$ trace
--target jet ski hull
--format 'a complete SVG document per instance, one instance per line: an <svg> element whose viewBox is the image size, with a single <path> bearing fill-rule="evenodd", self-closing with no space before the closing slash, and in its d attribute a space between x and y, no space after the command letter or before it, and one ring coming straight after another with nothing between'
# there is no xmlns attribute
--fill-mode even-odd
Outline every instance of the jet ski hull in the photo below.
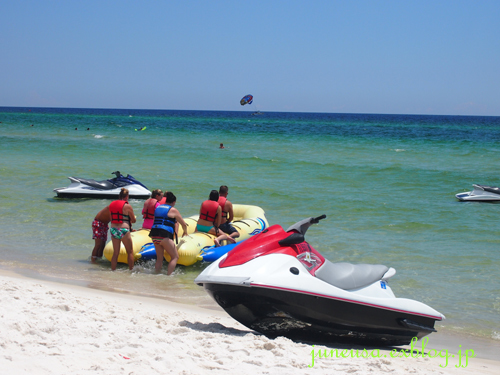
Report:
<svg viewBox="0 0 500 375"><path fill-rule="evenodd" d="M108 191L104 191L85 189L80 189L76 190L69 188L59 188L54 190L59 198L82 198L105 199L118 199L121 188ZM149 191L147 193L143 192L132 193L129 188L129 199L146 199L150 198L151 194Z"/></svg>
<svg viewBox="0 0 500 375"><path fill-rule="evenodd" d="M497 202L500 201L500 194L498 194L480 189L474 189L473 191L456 194L456 198L461 201L488 201L493 202L493 201Z"/></svg>
<svg viewBox="0 0 500 375"><path fill-rule="evenodd" d="M68 177L72 183L67 187L53 189L59 198L82 198L105 199L118 199L121 189L125 188L129 190L129 199L149 199L152 193L142 184L130 175L126 176L122 176L119 171L112 173L116 175L116 177L112 179L100 181L75 177Z"/></svg>
<svg viewBox="0 0 500 375"><path fill-rule="evenodd" d="M413 314L409 312L385 309L330 297L258 286L241 286L211 283L205 283L204 288L207 292L229 315L242 324L269 337L284 336L294 340L319 341L327 342L336 341L390 345L404 345L410 343L413 337L421 338L434 331L435 318Z"/></svg>

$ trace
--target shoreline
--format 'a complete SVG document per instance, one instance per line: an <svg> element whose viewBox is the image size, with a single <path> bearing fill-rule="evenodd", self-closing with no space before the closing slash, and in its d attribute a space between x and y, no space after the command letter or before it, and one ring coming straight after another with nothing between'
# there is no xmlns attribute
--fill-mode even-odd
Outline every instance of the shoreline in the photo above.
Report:
<svg viewBox="0 0 500 375"><path fill-rule="evenodd" d="M32 269L11 267L0 265L0 276L4 274L19 278L51 283L57 285L65 285L72 287L81 288L112 293L118 295L163 301L183 306L200 308L207 312L217 311L224 316L230 317L213 299L207 296L205 301L194 303L188 299L180 298L177 296L162 296L134 290L117 289L111 287L107 288L97 284L92 284L87 281L59 278L55 276L49 276ZM450 330L445 327L437 327L437 332L426 337L433 338L427 347L432 348L452 348L460 346L474 349L480 347L480 354L481 358L495 360L497 359L497 353L500 352L500 340L484 337L471 335L470 333L461 333L456 331ZM443 322L448 325L446 320Z"/></svg>
<svg viewBox="0 0 500 375"><path fill-rule="evenodd" d="M336 344L326 346L295 342L282 337L270 339L241 325L220 309L211 309L174 302L164 299L115 292L31 278L0 268L1 299L0 316L2 317L0 354L0 366L18 373L46 374L75 372L83 373L87 372L109 374L126 372L133 374L146 373L226 373L236 370L242 374L268 373L285 374L313 374L336 371L341 373L368 372L376 374L410 372L414 373L493 374L500 372L500 361L492 360L491 353L499 351L483 341L459 336L435 333L430 335L426 351L449 349L450 358L447 366L443 368L446 358L390 357L392 348L367 348L378 353L379 357L316 358L312 369L312 350L324 352L363 351L361 347ZM475 350L476 358L468 358L467 367L455 367L459 363L452 356L460 351ZM26 362L26 353L30 353L30 360ZM414 347L421 348L421 340Z"/></svg>

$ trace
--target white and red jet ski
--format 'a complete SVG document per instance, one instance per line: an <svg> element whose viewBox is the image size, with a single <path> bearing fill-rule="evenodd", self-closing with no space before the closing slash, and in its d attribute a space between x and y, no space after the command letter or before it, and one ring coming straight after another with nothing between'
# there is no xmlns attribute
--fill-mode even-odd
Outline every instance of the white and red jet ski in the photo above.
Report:
<svg viewBox="0 0 500 375"><path fill-rule="evenodd" d="M441 313L418 301L396 297L387 282L397 272L392 268L382 265L331 263L305 241L304 235L311 225L327 216L323 216L305 219L292 226L286 231L279 225L274 225L243 242L205 269L195 280L232 317L249 328L271 337L284 336L294 339L313 341L333 341L368 342L386 345L402 345L410 343L413 337L421 338L435 331L434 323L445 318Z"/></svg>

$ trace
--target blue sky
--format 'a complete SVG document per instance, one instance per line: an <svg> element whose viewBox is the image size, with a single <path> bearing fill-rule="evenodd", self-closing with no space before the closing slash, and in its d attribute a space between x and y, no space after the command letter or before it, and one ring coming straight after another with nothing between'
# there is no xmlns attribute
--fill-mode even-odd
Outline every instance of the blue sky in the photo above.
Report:
<svg viewBox="0 0 500 375"><path fill-rule="evenodd" d="M15 0L0 0L0 106L221 110L295 111L300 112L500 115L500 1L425 1L358 1L352 0L254 1L171 1ZM255 95L252 107L241 107L239 101L246 93Z"/></svg>

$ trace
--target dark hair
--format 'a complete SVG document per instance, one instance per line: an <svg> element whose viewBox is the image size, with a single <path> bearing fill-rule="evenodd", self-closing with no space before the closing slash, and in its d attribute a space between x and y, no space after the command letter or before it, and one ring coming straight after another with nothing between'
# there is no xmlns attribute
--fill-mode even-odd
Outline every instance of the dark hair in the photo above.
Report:
<svg viewBox="0 0 500 375"><path fill-rule="evenodd" d="M217 190L212 190L209 196L209 200L216 201L218 201L219 197L219 192L218 194Z"/></svg>
<svg viewBox="0 0 500 375"><path fill-rule="evenodd" d="M121 200L127 196L129 195L129 190L125 188L121 188L121 190L119 194L119 199Z"/></svg>
<svg viewBox="0 0 500 375"><path fill-rule="evenodd" d="M220 195L228 193L228 187L224 185L222 185L221 187L220 185L219 192Z"/></svg>
<svg viewBox="0 0 500 375"><path fill-rule="evenodd" d="M172 203L176 202L176 196L171 192L167 192L165 195L166 199L166 203Z"/></svg>

